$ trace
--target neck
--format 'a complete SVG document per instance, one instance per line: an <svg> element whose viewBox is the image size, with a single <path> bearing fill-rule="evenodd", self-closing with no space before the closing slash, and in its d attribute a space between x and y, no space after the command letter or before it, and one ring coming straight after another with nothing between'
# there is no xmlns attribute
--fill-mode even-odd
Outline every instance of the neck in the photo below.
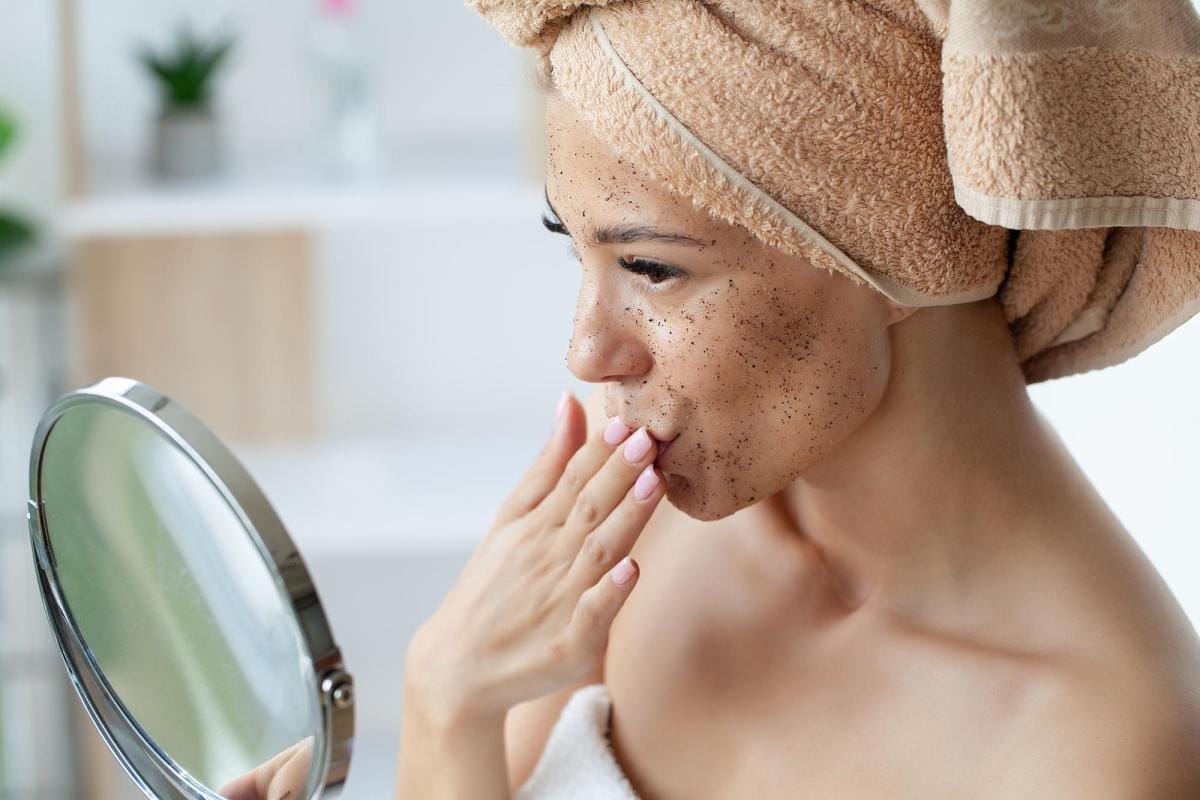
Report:
<svg viewBox="0 0 1200 800"><path fill-rule="evenodd" d="M961 607L968 598L980 596L988 579L996 580L1001 561L1046 545L1044 532L1070 507L1096 510L1098 498L1051 428L1044 422L1030 401L999 303L986 301L966 305L923 309L892 326L892 370L885 395L869 419L845 442L765 504L788 518L788 530L798 530L825 563L842 605L850 611L871 608L915 620Z"/></svg>

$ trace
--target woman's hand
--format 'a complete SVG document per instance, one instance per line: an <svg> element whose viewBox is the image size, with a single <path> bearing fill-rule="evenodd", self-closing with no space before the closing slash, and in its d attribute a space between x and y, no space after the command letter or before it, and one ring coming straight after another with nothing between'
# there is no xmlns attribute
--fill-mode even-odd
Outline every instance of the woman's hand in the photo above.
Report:
<svg viewBox="0 0 1200 800"><path fill-rule="evenodd" d="M652 465L659 446L645 429L633 433L616 417L588 438L583 406L566 392L554 432L522 479L502 504L487 535L474 552L440 607L413 636L407 653L407 682L429 716L447 721L475 717L502 718L510 707L569 685L590 672L604 657L611 624L637 580L637 563L624 560L664 494L662 474Z"/></svg>
<svg viewBox="0 0 1200 800"><path fill-rule="evenodd" d="M248 773L228 783L219 790L219 795L227 800L305 800L301 795L310 771L312 757L313 737L306 737Z"/></svg>

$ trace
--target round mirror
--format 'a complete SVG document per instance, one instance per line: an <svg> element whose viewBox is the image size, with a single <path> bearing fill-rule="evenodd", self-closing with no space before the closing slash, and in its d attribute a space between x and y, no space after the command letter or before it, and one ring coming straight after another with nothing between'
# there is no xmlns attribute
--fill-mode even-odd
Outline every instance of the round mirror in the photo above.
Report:
<svg viewBox="0 0 1200 800"><path fill-rule="evenodd" d="M307 569L279 519L260 490L220 441L181 406L145 384L125 378L108 378L58 399L41 419L32 448L28 518L42 598L73 683L107 744L139 787L150 797L256 799L271 779L271 797L313 798L334 796L345 781L352 746L353 690Z"/></svg>

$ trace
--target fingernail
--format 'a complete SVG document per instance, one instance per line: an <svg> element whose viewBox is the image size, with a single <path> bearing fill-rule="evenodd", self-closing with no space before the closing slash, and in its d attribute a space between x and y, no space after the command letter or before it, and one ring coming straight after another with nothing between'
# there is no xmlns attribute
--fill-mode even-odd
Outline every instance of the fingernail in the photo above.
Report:
<svg viewBox="0 0 1200 800"><path fill-rule="evenodd" d="M634 567L629 556L625 556L612 570L612 579L618 585L622 585L628 582L634 573Z"/></svg>
<svg viewBox="0 0 1200 800"><path fill-rule="evenodd" d="M640 428L625 444L623 448L623 456L627 463L634 464L640 461L650 449L652 442L645 428Z"/></svg>
<svg viewBox="0 0 1200 800"><path fill-rule="evenodd" d="M640 474L634 486L634 495L637 500L645 500L653 493L658 483L659 479L657 475L654 471L654 464L652 463L647 465Z"/></svg>
<svg viewBox="0 0 1200 800"><path fill-rule="evenodd" d="M564 389L561 396L556 409L556 424L562 421L567 404L569 390Z"/></svg>
<svg viewBox="0 0 1200 800"><path fill-rule="evenodd" d="M627 437L632 430L622 422L618 416L614 416L609 421L604 432L604 439L607 444L612 445L617 445Z"/></svg>

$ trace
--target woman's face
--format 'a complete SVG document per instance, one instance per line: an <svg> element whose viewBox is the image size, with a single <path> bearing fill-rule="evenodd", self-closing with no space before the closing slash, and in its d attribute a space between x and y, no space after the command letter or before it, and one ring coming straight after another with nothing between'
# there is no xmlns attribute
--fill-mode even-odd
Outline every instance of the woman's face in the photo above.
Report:
<svg viewBox="0 0 1200 800"><path fill-rule="evenodd" d="M667 480L669 502L696 519L719 519L783 489L855 431L874 410L887 384L891 351L887 329L897 308L879 292L756 241L743 228L720 221L641 173L596 138L565 101L554 92L547 97L547 217L564 225L583 268L567 364L580 380L606 383L606 411L633 427L646 426L660 440L678 436L659 464ZM649 228L689 238L696 242L657 240L596 241L596 230L635 232ZM650 275L633 271L650 263Z"/></svg>

